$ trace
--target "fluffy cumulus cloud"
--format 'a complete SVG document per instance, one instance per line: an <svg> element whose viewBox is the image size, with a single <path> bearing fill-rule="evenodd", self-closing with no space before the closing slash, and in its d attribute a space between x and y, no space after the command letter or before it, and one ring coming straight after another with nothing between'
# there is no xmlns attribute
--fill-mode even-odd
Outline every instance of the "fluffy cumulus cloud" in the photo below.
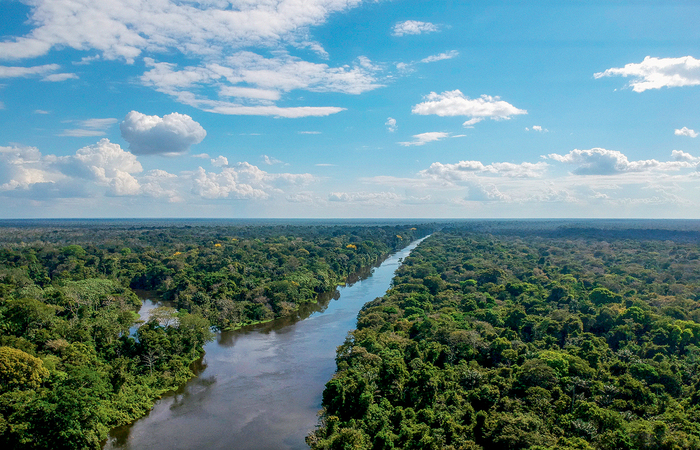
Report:
<svg viewBox="0 0 700 450"><path fill-rule="evenodd" d="M421 146L427 143L441 140L445 138L449 137L450 133L444 132L428 132L424 133L411 136L415 139L413 141L403 142L399 142L400 145L405 146Z"/></svg>
<svg viewBox="0 0 700 450"><path fill-rule="evenodd" d="M63 177L58 172L46 170L47 163L42 156L41 152L36 147L12 146L10 147L0 147L0 191L7 191L17 189L25 189L34 184L38 183L53 182Z"/></svg>
<svg viewBox="0 0 700 450"><path fill-rule="evenodd" d="M35 147L0 147L0 196L28 198L39 201L56 198L99 197L136 197L162 199L172 202L192 201L197 202L225 199L238 199L259 200L292 198L317 179L309 173L270 173L246 162L231 164L225 156L210 159L214 170L208 171L201 167L175 174L159 169L145 171L135 155L105 138L94 144L86 146L67 156L44 155Z"/></svg>
<svg viewBox="0 0 700 450"><path fill-rule="evenodd" d="M296 174L286 173L272 174L246 162L226 166L218 173L208 172L201 167L188 175L192 182L192 193L206 199L219 199L223 198L244 199L266 199L275 194L283 195L289 187L303 187L315 180L311 174Z"/></svg>
<svg viewBox="0 0 700 450"><path fill-rule="evenodd" d="M657 58L648 56L640 63L630 63L621 68L611 68L593 75L596 79L613 76L633 77L629 84L635 92L642 92L652 89L659 89L663 87L678 87L700 85L700 61L690 56L675 58Z"/></svg>
<svg viewBox="0 0 700 450"><path fill-rule="evenodd" d="M138 194L141 186L133 175L143 170L135 155L125 151L117 144L111 143L108 139L103 139L96 144L79 149L74 156L59 158L58 164L64 174L88 179L109 187L108 193L117 196Z"/></svg>
<svg viewBox="0 0 700 450"><path fill-rule="evenodd" d="M499 204L508 203L508 215L513 215L515 211L524 216L531 216L535 210L545 215L551 213L551 203L559 204L557 211L568 211L574 215L583 207L594 208L616 217L623 211L637 211L649 215L648 205L682 211L693 205L700 206L697 199L697 181L700 176L700 157L682 151L674 150L669 161L649 160L635 161L619 152L602 149L574 150L566 154L550 154L545 161L515 163L511 162L485 162L477 160L466 160L453 163L434 162L415 176L403 178L381 176L362 179L362 183L374 185L377 192L388 188L393 192L404 190L406 194L397 200L404 205L416 203L408 199L427 199L428 204L456 213L477 208L481 211L504 211ZM336 194L334 201L352 201L352 194ZM574 165L574 170L570 172L561 171L567 165Z"/></svg>
<svg viewBox="0 0 700 450"><path fill-rule="evenodd" d="M221 156L221 155L216 158L211 159L211 164L216 167L225 167L229 165L228 158Z"/></svg>
<svg viewBox="0 0 700 450"><path fill-rule="evenodd" d="M681 160L662 162L654 159L648 160L631 161L622 152L600 148L594 148L587 150L581 150L575 149L564 155L556 154L549 154L547 158L559 162L576 166L572 173L578 175L611 175L636 172L661 171L673 171L691 167L689 162Z"/></svg>
<svg viewBox="0 0 700 450"><path fill-rule="evenodd" d="M94 187L104 187L107 195L117 196L134 195L140 193L140 184L134 175L139 173L143 170L135 155L123 150L120 146L102 138L98 143L81 148L72 155L58 157L54 155L43 156L38 149L30 147L0 147L0 188L5 194L23 192L30 194L34 193L47 192L47 186L53 191L60 187L61 192L54 192L53 196L74 196L78 192L86 194L90 192L95 193Z"/></svg>
<svg viewBox="0 0 700 450"><path fill-rule="evenodd" d="M206 131L188 115L173 113L160 117L155 115L150 116L134 111L130 111L120 125L121 136L129 143L129 150L133 153L139 155L178 155L187 152L191 145L201 142L206 135Z"/></svg>
<svg viewBox="0 0 700 450"><path fill-rule="evenodd" d="M680 129L675 129L674 134L678 136L685 136L689 137L694 138L698 136L698 133L695 131L686 127L684 127Z"/></svg>
<svg viewBox="0 0 700 450"><path fill-rule="evenodd" d="M509 119L515 115L527 114L527 110L521 110L497 97L484 95L476 99L471 99L458 90L448 91L439 94L432 92L424 98L424 102L415 105L412 109L412 113L423 115L454 116L466 116L472 118L465 122L464 126L471 126L486 118L497 120Z"/></svg>
<svg viewBox="0 0 700 450"><path fill-rule="evenodd" d="M419 34L435 32L439 30L438 26L432 23L428 22L424 22L412 20L408 20L406 21L397 23L393 28L392 33L394 36L415 35L419 35Z"/></svg>
<svg viewBox="0 0 700 450"><path fill-rule="evenodd" d="M676 150L672 150L672 159L675 161L685 162L692 163L700 163L700 157L696 157L686 152Z"/></svg>
<svg viewBox="0 0 700 450"><path fill-rule="evenodd" d="M452 164L445 164L438 162L431 164L429 168L420 172L419 175L443 180L450 182L459 182L474 179L475 175L493 175L506 177L525 178L537 178L543 176L549 165L544 162L539 162L535 163L525 162L519 164L506 162L497 162L486 165L479 161L462 161Z"/></svg>
<svg viewBox="0 0 700 450"><path fill-rule="evenodd" d="M131 62L144 51L154 52L175 49L189 55L207 56L222 52L227 48L239 48L258 45L273 46L282 41L295 42L313 48L320 46L304 42L307 28L324 22L329 15L361 4L362 0L280 0L256 2L250 1L224 2L220 1L182 2L166 0L134 0L126 2L82 0L36 0L31 2L30 23L33 29L25 35L0 42L0 59L13 59L32 58L44 55L55 47L68 47L78 50L96 50L106 59L121 59Z"/></svg>

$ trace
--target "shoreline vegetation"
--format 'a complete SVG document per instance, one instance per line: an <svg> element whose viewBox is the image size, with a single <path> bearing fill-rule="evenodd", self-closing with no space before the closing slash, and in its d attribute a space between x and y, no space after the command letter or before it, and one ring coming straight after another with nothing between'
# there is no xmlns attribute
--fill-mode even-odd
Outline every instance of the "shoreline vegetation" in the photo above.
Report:
<svg viewBox="0 0 700 450"><path fill-rule="evenodd" d="M229 225L140 226L136 223L102 225L98 223L0 228L0 438L6 448L100 449L110 429L131 423L148 412L158 398L185 383L192 375L191 364L201 358L203 345L213 337L211 329L222 330L264 322L294 314L302 305L314 303L320 293L332 291L350 275L431 232L433 225L271 225L265 226ZM132 289L140 289L156 292L176 308L160 307L131 337L128 330L137 320L140 301Z"/></svg>
<svg viewBox="0 0 700 450"><path fill-rule="evenodd" d="M482 222L449 226L427 238L402 262L386 295L366 304L358 316L358 327L337 350L337 372L325 387L319 425L306 439L312 449L486 449L491 448L540 450L687 449L700 447L700 222L683 222L679 233L656 222L632 221L606 225L532 227L532 223Z"/></svg>
<svg viewBox="0 0 700 450"><path fill-rule="evenodd" d="M149 412L156 399L186 382L213 331L295 315L362 268L432 232L401 264L386 295L363 306L356 328L338 350L336 375L326 384L319 427L306 438L312 449L358 448L575 449L700 449L700 234L700 221L614 220L471 220L451 223L292 224L150 223L141 226L138 221L33 221L0 225L0 441L6 449L99 449L110 429L131 423ZM130 336L141 303L133 289L154 291L173 307L160 307Z"/></svg>

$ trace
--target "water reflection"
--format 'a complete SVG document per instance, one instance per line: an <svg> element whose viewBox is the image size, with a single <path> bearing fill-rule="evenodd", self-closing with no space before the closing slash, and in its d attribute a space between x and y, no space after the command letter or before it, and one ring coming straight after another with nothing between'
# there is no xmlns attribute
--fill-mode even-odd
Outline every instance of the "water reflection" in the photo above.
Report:
<svg viewBox="0 0 700 450"><path fill-rule="evenodd" d="M293 316L231 332L220 333L215 341L204 346L206 353L198 370L199 375L173 394L165 397L156 404L150 414L132 425L112 430L106 449L307 449L304 439L317 423L317 412L320 408L323 388L335 371L335 348L344 341L348 331L355 327L357 313L364 304L385 293L401 258L405 257L416 243L388 259L351 285L340 287L337 292L315 305L305 305Z"/></svg>

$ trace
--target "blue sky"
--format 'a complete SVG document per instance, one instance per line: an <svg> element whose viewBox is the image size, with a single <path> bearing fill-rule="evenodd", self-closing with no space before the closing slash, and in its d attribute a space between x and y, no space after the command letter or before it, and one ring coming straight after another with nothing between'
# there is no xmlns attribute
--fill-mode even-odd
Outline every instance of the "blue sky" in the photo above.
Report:
<svg viewBox="0 0 700 450"><path fill-rule="evenodd" d="M48 217L597 217L700 218L700 26L700 3L688 1L516 1L208 0L202 1L126 0L0 0L0 211L1 218Z"/></svg>

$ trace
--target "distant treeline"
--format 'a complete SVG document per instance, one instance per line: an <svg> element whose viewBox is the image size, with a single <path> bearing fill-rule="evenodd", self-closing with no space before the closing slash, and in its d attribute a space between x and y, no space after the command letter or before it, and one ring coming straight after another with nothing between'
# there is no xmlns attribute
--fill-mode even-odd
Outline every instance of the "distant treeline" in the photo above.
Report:
<svg viewBox="0 0 700 450"><path fill-rule="evenodd" d="M528 222L519 233L502 231L516 228L508 221L501 224L472 222L435 233L416 248L400 268L387 295L366 305L359 315L357 328L337 352L337 373L325 387L320 427L306 439L313 449L694 449L700 447L700 240L657 229L572 228L538 230Z"/></svg>
<svg viewBox="0 0 700 450"><path fill-rule="evenodd" d="M142 227L136 226L97 226L0 228L0 281L0 447L11 449L70 449L99 448L111 428L131 422L146 413L158 397L191 377L190 363L201 356L203 345L212 338L211 326L222 329L263 321L290 314L302 304L315 301L319 293L333 291L346 277L431 231L431 226L223 226ZM161 307L132 335L130 329L138 320L137 310L141 302L133 292L135 288L155 290L175 304L177 309Z"/></svg>

